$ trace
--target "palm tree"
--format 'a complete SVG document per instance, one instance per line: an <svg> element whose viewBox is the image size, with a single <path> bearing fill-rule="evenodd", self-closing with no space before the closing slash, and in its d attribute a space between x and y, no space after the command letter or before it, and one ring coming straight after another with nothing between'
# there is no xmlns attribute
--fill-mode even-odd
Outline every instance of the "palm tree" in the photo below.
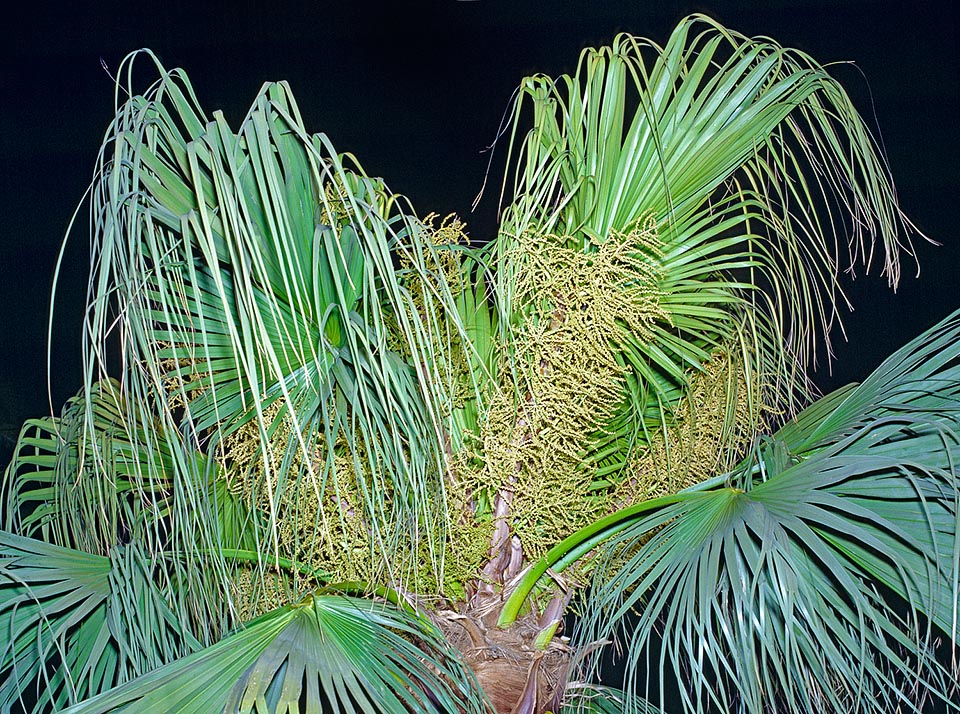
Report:
<svg viewBox="0 0 960 714"><path fill-rule="evenodd" d="M131 87L104 139L92 191L92 266L85 322L85 386L59 417L28 421L4 479L0 569L0 711L358 712L737 711L920 711L932 701L956 712L960 441L960 312L903 347L864 382L818 399L807 375L839 319L841 254L868 267L876 259L895 286L911 232L870 134L840 87L815 60L765 39L748 39L697 15L682 21L664 47L624 34L600 50L585 50L574 76L525 78L512 115L500 229L492 242L474 246L457 218L422 217L322 134L309 135L287 84L267 84L238 128L202 111L184 73L167 71L143 94ZM598 684L602 656L619 642L626 674L622 689Z"/></svg>

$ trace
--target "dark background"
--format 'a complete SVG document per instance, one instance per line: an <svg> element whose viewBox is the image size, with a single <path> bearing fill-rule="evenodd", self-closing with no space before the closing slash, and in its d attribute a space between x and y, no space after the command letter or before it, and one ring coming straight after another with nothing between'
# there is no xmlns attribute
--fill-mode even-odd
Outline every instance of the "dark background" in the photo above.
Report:
<svg viewBox="0 0 960 714"><path fill-rule="evenodd" d="M832 377L823 363L817 379L824 388L864 377L886 354L960 306L956 282L960 258L958 188L958 50L956 21L947 3L801 1L729 2L543 0L529 3L482 0L412 4L243 2L226 3L78 3L69 9L37 2L4 12L0 60L0 397L0 464L4 463L22 420L56 410L80 387L80 325L87 265L87 213L84 205L65 253L53 330L49 401L47 373L47 319L54 268L64 231L89 182L100 142L114 109L114 87L100 60L114 71L127 51L150 46L168 68L185 68L207 113L221 107L234 127L265 80L289 79L310 130L327 132L339 150L354 152L369 174L384 176L391 189L408 195L419 212L461 213L477 239L493 236L497 191L489 189L478 212L470 216L470 204L481 185L488 160L482 149L492 141L514 87L524 75L538 71L553 75L574 70L581 47L608 42L617 31L629 31L664 43L681 17L700 11L747 35L769 35L783 44L805 50L821 62L856 62L834 70L884 144L905 212L941 248L915 241L922 270L919 280L908 263L899 293L893 296L880 276L859 274L846 284L856 308L845 320L849 343L838 336Z"/></svg>

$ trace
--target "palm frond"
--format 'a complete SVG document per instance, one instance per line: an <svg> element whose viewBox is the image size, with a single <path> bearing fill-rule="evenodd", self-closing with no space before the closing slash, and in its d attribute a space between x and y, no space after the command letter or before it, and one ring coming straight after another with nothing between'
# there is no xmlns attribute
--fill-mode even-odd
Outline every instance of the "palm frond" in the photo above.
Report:
<svg viewBox="0 0 960 714"><path fill-rule="evenodd" d="M5 472L2 530L88 553L112 557L128 548L155 554L150 576L184 618L180 625L186 633L209 643L232 625L235 614L217 589L191 590L187 569L204 560L208 571L219 561L222 571L209 573L210 582L225 584L238 552L251 553L253 562L277 562L258 550L264 531L264 519L230 488L226 471L215 461L197 452L178 455L189 469L181 472L198 479L185 490L203 497L203 509L189 502L176 509L182 534L178 536L171 520L179 491L175 479L176 446L155 423L144 424L145 409L134 407L119 383L108 379L93 385L92 395L83 392L67 402L60 417L32 420L24 426L13 459Z"/></svg>
<svg viewBox="0 0 960 714"><path fill-rule="evenodd" d="M561 714L621 714L627 709L626 696L623 691L607 686L576 683L568 686ZM662 710L642 698L634 696L630 703L630 711L634 711L640 714L661 714Z"/></svg>
<svg viewBox="0 0 960 714"><path fill-rule="evenodd" d="M30 419L21 431L13 458L4 475L2 529L90 553L106 555L115 543L142 536L145 529L155 528L168 511L171 467L169 450L163 440L159 441L157 450L142 449L144 426L130 410L116 380L104 380L94 385L88 397L84 392L68 401L59 418ZM149 512L144 509L145 497L149 498Z"/></svg>
<svg viewBox="0 0 960 714"><path fill-rule="evenodd" d="M829 354L829 335L845 299L837 280L843 251L868 265L878 252L888 279L895 286L900 274L900 251L910 245L897 235L912 228L899 210L889 174L868 131L840 85L815 60L765 38L747 39L701 15L683 20L664 46L628 35L619 35L610 47L584 51L574 76L527 78L522 85L514 117L509 163L515 170L498 242L498 293L504 305L511 305L515 269L510 264L511 250L524 234L585 252L646 220L655 223L658 243L650 258L657 268L660 315L649 338L625 339L618 348L643 387L646 404L674 405L690 374L699 371L717 349L742 350L752 371L766 381L765 400L793 414L811 394L807 371L823 348ZM647 411L643 404L622 413L640 415ZM528 107L533 125L526 130Z"/></svg>
<svg viewBox="0 0 960 714"><path fill-rule="evenodd" d="M447 647L436 628L427 621L386 604L339 596L310 596L299 603L272 610L216 644L68 710L72 714L90 714L116 711L151 712L161 709L189 714L264 712L432 712L487 712L486 704L471 675Z"/></svg>
<svg viewBox="0 0 960 714"><path fill-rule="evenodd" d="M960 314L955 314L893 355L864 383L812 407L763 443L742 467L726 477L727 487L683 492L609 519L607 548L615 566L598 569L582 634L585 642L612 636L626 622L628 692L654 639L662 638L663 650L656 667L674 670L686 683L682 690L684 711L705 711L712 705L730 711L758 712L775 705L790 711L920 711L924 700L934 699L956 712L956 671L950 671L946 657L956 663L960 601L958 506L960 490L955 468L960 441ZM591 532L580 540L594 543L603 536Z"/></svg>
<svg viewBox="0 0 960 714"><path fill-rule="evenodd" d="M33 711L42 712L63 707L98 694L201 647L155 584L157 565L135 546L115 546L109 557L86 553L0 531L0 642L0 707L5 711L18 702L29 702Z"/></svg>
<svg viewBox="0 0 960 714"><path fill-rule="evenodd" d="M209 120L201 111L185 76L159 67L161 78L145 95L130 91L104 143L93 208L95 244L86 330L88 379L106 367L105 346L117 333L124 346L124 388L176 446L173 508L201 512L210 504L194 485L203 481L190 454L200 450L234 473L247 502L262 511L267 528L255 550L317 566L324 550L349 559L350 576L382 582L441 581L448 518L443 508L444 437L451 429L448 343L465 333L451 289L438 274L428 275L437 258L419 223L401 208L401 202L347 157L338 155L324 134L308 134L288 86L267 84L235 133L218 112ZM432 288L419 291L417 306L399 265ZM339 535L362 522L362 543L343 543ZM452 317L453 335L438 322L441 313ZM190 523L177 512L172 522Z"/></svg>

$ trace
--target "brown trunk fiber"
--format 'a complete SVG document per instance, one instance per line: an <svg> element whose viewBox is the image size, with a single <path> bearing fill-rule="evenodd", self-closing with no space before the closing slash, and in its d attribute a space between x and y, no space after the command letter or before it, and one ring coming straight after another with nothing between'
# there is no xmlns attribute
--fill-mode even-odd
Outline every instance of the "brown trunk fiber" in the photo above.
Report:
<svg viewBox="0 0 960 714"><path fill-rule="evenodd" d="M459 612L448 610L437 613L437 621L447 638L462 654L465 661L475 674L480 685L491 701L497 714L539 714L558 710L571 660L571 650L560 636L553 637L545 649L538 649L534 643L543 626L535 615L527 615L503 630L495 625L497 612L470 610Z"/></svg>

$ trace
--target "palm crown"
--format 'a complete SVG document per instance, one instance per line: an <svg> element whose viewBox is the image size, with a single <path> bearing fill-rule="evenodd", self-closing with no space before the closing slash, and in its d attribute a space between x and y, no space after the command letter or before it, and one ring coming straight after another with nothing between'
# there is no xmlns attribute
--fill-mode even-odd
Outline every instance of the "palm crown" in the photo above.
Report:
<svg viewBox="0 0 960 714"><path fill-rule="evenodd" d="M623 34L610 47L585 51L573 77L524 79L514 108L500 230L486 245L472 245L459 219L422 216L319 134L308 134L288 85L267 84L238 128L203 113L184 74L165 71L145 94L130 90L103 142L93 194L92 266L85 324L85 387L59 417L28 421L5 477L0 552L1 706L77 711L554 711L562 706L597 711L868 711L917 710L930 698L953 707L958 599L958 317L954 315L892 356L868 380L817 400L807 370L826 350L843 295L836 278L842 261L879 261L893 285L910 229L869 133L839 85L813 59L764 39L747 39L701 16L683 20L664 47ZM624 640L627 676L622 691L594 684L605 643ZM644 685L672 671L682 684L675 701L657 700ZM572 601L578 616L569 637L560 632Z"/></svg>

